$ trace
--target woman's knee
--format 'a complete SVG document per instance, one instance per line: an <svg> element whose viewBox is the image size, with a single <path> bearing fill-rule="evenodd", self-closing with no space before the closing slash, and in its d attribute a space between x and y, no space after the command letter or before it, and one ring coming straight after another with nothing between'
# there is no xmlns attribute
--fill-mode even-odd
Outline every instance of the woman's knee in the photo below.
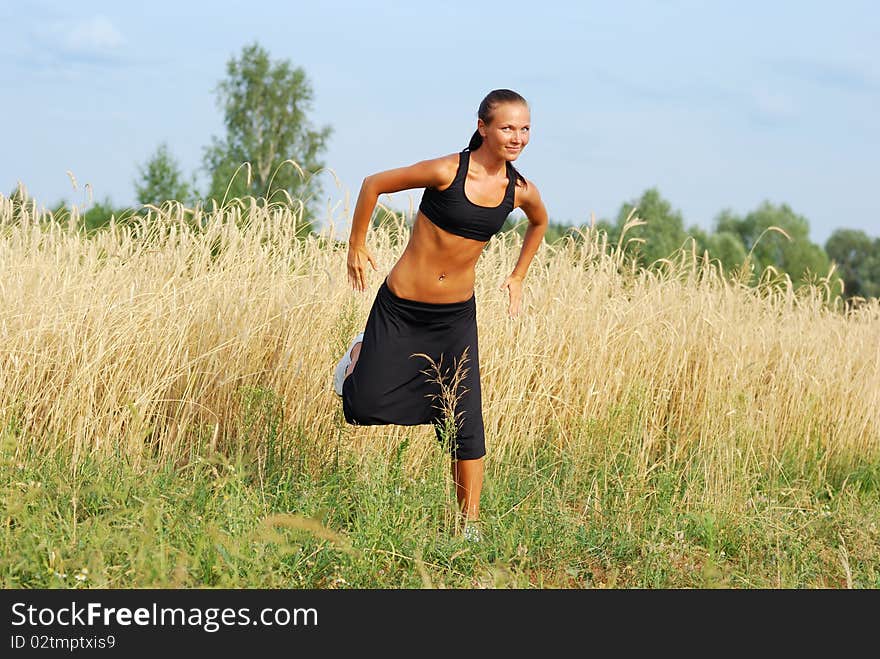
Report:
<svg viewBox="0 0 880 659"><path fill-rule="evenodd" d="M373 396L354 390L350 387L346 387L349 377L344 384L342 400L343 402L343 410L346 422L355 425L362 425L367 423L370 418L374 415L379 401Z"/></svg>

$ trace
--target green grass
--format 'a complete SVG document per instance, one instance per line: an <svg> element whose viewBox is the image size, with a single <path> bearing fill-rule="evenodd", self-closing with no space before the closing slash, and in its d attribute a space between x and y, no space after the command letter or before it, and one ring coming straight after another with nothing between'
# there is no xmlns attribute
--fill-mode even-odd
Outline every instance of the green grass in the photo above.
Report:
<svg viewBox="0 0 880 659"><path fill-rule="evenodd" d="M414 472L405 458L416 442L433 442L431 429L416 429L390 452L356 453L343 445L319 459L301 438L283 441L276 425L262 423L253 456L197 455L184 466L149 462L133 468L124 457L100 462L86 460L74 469L68 456L14 456L15 433L7 431L2 447L2 520L0 582L4 588L422 588L590 588L876 588L880 586L880 465L868 463L818 469L781 464L774 473L741 473L729 497L709 496L704 456L692 455L680 463L659 461L646 471L636 465L638 437L600 437L595 425L578 438L579 450L564 450L550 441L543 450L494 461L490 445L482 504L483 543L471 545L454 533L454 495L450 486L448 458L438 449L428 467ZM272 397L257 397L254 404L269 405ZM242 432L258 427L248 421Z"/></svg>

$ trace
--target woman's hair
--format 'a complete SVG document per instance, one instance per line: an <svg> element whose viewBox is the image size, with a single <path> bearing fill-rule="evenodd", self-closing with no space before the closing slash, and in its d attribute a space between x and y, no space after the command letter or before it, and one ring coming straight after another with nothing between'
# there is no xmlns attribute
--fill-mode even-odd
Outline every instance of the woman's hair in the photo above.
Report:
<svg viewBox="0 0 880 659"><path fill-rule="evenodd" d="M505 103L521 103L528 106L526 99L513 90L507 89L495 89L485 96L480 104L478 110L478 117L487 125L491 123L494 113L495 108L500 104ZM483 144L483 138L477 129L472 136L467 149L472 152L476 150ZM517 180L522 182L523 186L528 185L525 179L518 171L515 167L511 164Z"/></svg>

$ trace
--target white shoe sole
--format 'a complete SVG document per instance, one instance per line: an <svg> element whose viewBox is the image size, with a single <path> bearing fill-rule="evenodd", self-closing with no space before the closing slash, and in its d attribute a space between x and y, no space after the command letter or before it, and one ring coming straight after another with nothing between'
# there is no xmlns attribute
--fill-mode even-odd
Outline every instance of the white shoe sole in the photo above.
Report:
<svg viewBox="0 0 880 659"><path fill-rule="evenodd" d="M343 384L346 376L346 372L352 361L351 355L352 351L356 344L363 341L364 333L362 332L355 336L346 352L336 365L334 372L334 389L336 394L341 397Z"/></svg>

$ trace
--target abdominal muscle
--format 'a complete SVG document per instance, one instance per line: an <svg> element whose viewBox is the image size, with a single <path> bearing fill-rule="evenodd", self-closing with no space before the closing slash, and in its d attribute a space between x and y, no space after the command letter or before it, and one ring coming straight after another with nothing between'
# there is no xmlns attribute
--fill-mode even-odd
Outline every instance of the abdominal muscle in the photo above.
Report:
<svg viewBox="0 0 880 659"><path fill-rule="evenodd" d="M452 234L434 225L423 213L419 212L416 217L408 245L388 275L386 281L392 293L401 298L437 304L461 302L470 299L474 293L475 275L475 265L486 243Z"/></svg>

